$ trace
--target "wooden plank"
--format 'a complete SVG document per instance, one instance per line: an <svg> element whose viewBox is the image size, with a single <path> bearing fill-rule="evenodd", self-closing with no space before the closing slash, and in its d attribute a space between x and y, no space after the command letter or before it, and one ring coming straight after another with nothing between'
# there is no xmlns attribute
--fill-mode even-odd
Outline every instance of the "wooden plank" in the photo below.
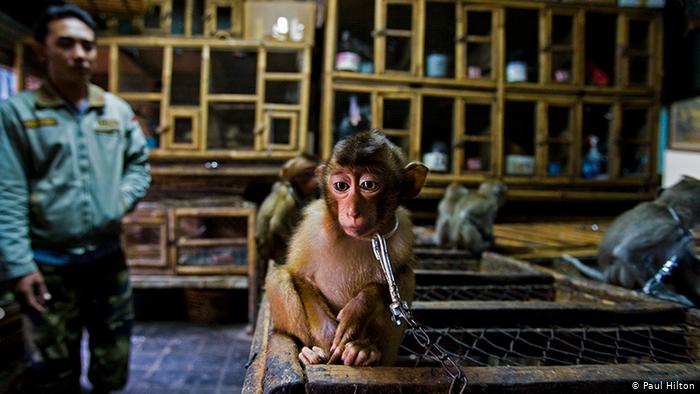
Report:
<svg viewBox="0 0 700 394"><path fill-rule="evenodd" d="M262 176L277 177L279 170L279 165L261 165L255 166L240 166L220 167L216 169L211 169L200 166L195 167L186 165L154 165L151 169L151 174L155 176L245 176L258 177Z"/></svg>
<svg viewBox="0 0 700 394"><path fill-rule="evenodd" d="M305 376L297 357L299 350L293 340L289 337L278 334L273 334L269 339L267 349L267 356L265 362L265 374L262 385L266 394L283 393L288 394L301 393L305 393Z"/></svg>
<svg viewBox="0 0 700 394"><path fill-rule="evenodd" d="M285 152L245 150L218 150L196 151L167 151L161 149L149 150L149 159L201 159L209 161L212 160L240 160L263 159L276 159L283 160L292 158L298 155L294 152L284 151ZM218 170L212 170L213 173Z"/></svg>
<svg viewBox="0 0 700 394"><path fill-rule="evenodd" d="M189 266L185 265L176 265L175 268L176 273L180 275L246 275L248 272L248 266L221 265L219 266L211 265L193 265Z"/></svg>
<svg viewBox="0 0 700 394"><path fill-rule="evenodd" d="M253 394L259 394L263 392L263 381L265 373L265 353L272 330L270 326L269 307L269 303L264 299L259 312L254 329L254 334L251 345L248 362L245 366L246 370L245 376L242 388L242 393Z"/></svg>
<svg viewBox="0 0 700 394"><path fill-rule="evenodd" d="M140 289L153 288L198 288L221 289L248 289L247 277L243 276L193 276L153 275L140 275L132 274L130 277L132 287Z"/></svg>
<svg viewBox="0 0 700 394"><path fill-rule="evenodd" d="M177 247L204 247L227 246L243 246L247 245L247 239L243 238L225 238L203 239L193 239L181 238L176 241Z"/></svg>
<svg viewBox="0 0 700 394"><path fill-rule="evenodd" d="M593 365L530 367L467 367L461 369L470 382L466 392L504 392L533 393L555 392L578 393L605 392L623 392L632 391L632 383L682 382L684 384L693 384L695 388L700 387L700 368L694 365L682 364L625 364L623 365ZM413 368L381 367L365 368L338 366L317 365L306 368L307 392L311 394L372 392L391 393L448 393L451 380L441 368Z"/></svg>

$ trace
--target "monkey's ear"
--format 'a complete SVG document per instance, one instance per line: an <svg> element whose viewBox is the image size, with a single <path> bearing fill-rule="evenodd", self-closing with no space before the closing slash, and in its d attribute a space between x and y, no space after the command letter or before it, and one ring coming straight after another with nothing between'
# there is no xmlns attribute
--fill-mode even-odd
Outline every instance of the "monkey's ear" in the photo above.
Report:
<svg viewBox="0 0 700 394"><path fill-rule="evenodd" d="M413 161L406 165L403 171L404 175L403 193L405 197L409 198L417 196L420 192L425 182L429 168L420 162Z"/></svg>
<svg viewBox="0 0 700 394"><path fill-rule="evenodd" d="M279 171L279 178L286 181L289 181L290 175L290 170L293 165L294 161L294 159L290 160L289 160L283 164Z"/></svg>
<svg viewBox="0 0 700 394"><path fill-rule="evenodd" d="M320 178L321 176L322 178L324 171L325 173L326 164L321 164L317 165L314 171L315 175Z"/></svg>

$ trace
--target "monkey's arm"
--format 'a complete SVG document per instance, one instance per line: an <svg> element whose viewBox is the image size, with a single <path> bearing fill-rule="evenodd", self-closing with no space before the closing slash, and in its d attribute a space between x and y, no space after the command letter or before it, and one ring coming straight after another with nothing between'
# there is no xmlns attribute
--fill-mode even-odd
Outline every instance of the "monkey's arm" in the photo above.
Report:
<svg viewBox="0 0 700 394"><path fill-rule="evenodd" d="M308 282L283 266L278 266L268 276L266 284L266 290L270 306L273 326L276 330L287 334L298 339L305 347L319 346L326 350L330 348L332 339L336 328L336 324L332 314L322 295Z"/></svg>
<svg viewBox="0 0 700 394"><path fill-rule="evenodd" d="M398 327L391 321L389 288L386 284L373 283L367 286L340 311L337 318L339 323L331 350L331 363L341 358L345 365L369 365L381 360L383 365L393 365L403 334L403 326ZM411 304L415 285L415 277L409 265L403 264L396 270L395 275L401 298Z"/></svg>

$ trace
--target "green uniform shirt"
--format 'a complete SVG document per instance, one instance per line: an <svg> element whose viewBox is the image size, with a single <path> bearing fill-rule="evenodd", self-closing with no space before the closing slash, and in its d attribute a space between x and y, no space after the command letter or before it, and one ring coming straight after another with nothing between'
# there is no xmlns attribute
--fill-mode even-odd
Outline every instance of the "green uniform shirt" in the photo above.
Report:
<svg viewBox="0 0 700 394"><path fill-rule="evenodd" d="M146 143L143 133L129 105L123 100L93 85L89 86L88 107L83 111L77 111L54 92L46 82L41 89L23 92L0 104L0 269L0 278L15 278L36 271L32 247L64 250L76 253L92 249L104 241L118 236L122 216L146 193L150 180Z"/></svg>

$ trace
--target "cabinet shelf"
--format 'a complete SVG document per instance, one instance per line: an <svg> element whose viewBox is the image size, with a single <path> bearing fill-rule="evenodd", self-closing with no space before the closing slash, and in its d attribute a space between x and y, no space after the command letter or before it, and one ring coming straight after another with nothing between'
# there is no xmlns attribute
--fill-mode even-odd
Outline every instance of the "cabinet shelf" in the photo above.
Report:
<svg viewBox="0 0 700 394"><path fill-rule="evenodd" d="M196 247L228 246L247 246L247 239L241 238L233 238L211 239L193 239L181 238L176 241L177 247L187 247L191 248Z"/></svg>
<svg viewBox="0 0 700 394"><path fill-rule="evenodd" d="M460 137L460 142L490 142L492 138L491 136L487 135L468 135Z"/></svg>
<svg viewBox="0 0 700 394"><path fill-rule="evenodd" d="M489 35L485 36L479 35L467 35L464 41L468 43L490 44L493 41L491 36Z"/></svg>

